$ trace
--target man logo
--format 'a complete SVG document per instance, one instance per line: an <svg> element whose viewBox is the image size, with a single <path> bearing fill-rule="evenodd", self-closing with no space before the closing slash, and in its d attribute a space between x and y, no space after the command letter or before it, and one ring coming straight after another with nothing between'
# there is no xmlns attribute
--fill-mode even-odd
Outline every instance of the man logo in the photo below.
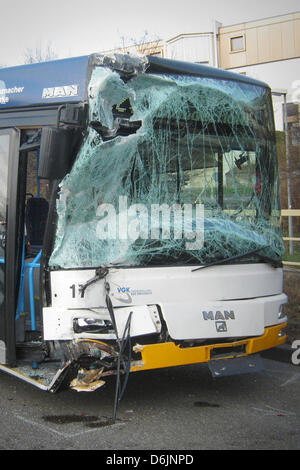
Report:
<svg viewBox="0 0 300 470"><path fill-rule="evenodd" d="M48 88L44 88L43 90L42 97L44 99L59 98L65 98L74 96L78 96L79 85L69 85L65 86L60 86Z"/></svg>
<svg viewBox="0 0 300 470"><path fill-rule="evenodd" d="M235 312L232 310L226 310L222 311L219 310L215 311L202 311L203 320L208 321L212 320L215 321L215 325L217 333L227 332L227 325L226 320L235 320Z"/></svg>
<svg viewBox="0 0 300 470"><path fill-rule="evenodd" d="M218 310L216 311L202 311L203 319L206 320L216 320L214 321L221 320L227 320L232 319L230 320L235 320L235 314L233 310L228 310L230 311L225 310L222 312Z"/></svg>
<svg viewBox="0 0 300 470"><path fill-rule="evenodd" d="M216 321L215 323L216 327L216 331L219 332L227 332L227 326L225 321Z"/></svg>

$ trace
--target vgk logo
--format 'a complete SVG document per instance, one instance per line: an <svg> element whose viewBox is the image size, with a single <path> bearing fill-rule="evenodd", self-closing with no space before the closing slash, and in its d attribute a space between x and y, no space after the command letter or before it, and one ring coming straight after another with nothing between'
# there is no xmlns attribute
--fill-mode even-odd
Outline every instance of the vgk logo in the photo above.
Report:
<svg viewBox="0 0 300 470"><path fill-rule="evenodd" d="M227 332L227 324L226 320L235 320L235 314L233 310L229 311L225 310L223 312L219 311L214 312L212 311L202 311L203 318L205 321L210 320L215 321L215 325L217 333Z"/></svg>
<svg viewBox="0 0 300 470"><path fill-rule="evenodd" d="M119 286L118 288L117 286L117 294L120 296L115 298L123 303L129 304L132 303L132 298L130 292L130 288L128 287L123 287Z"/></svg>

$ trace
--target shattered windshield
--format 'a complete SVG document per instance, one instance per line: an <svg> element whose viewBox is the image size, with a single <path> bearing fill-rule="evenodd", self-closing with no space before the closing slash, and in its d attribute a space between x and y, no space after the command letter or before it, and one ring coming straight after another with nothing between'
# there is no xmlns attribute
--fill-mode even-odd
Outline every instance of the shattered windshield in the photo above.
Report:
<svg viewBox="0 0 300 470"><path fill-rule="evenodd" d="M137 266L185 264L206 264L261 248L261 253L274 259L280 259L283 249L280 229L276 147L269 89L237 81L194 76L141 73L125 81L118 73L107 67L95 67L89 86L90 122L87 134L70 173L62 180L57 205L58 222L54 249L48 265L53 268L80 268L104 265Z"/></svg>

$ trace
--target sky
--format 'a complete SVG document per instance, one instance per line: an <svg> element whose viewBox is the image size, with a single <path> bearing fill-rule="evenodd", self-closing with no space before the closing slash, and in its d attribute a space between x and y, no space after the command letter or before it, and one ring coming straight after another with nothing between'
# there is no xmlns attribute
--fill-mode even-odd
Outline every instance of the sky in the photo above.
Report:
<svg viewBox="0 0 300 470"><path fill-rule="evenodd" d="M210 30L211 21L216 20L227 25L295 12L300 10L299 0L181 0L147 0L35 0L0 0L0 65L12 66L24 63L26 50L39 48L44 52L49 45L59 58L78 56L112 49L121 45L123 40L134 38L138 41L147 30L148 38L168 39L181 33L192 32L204 32Z"/></svg>

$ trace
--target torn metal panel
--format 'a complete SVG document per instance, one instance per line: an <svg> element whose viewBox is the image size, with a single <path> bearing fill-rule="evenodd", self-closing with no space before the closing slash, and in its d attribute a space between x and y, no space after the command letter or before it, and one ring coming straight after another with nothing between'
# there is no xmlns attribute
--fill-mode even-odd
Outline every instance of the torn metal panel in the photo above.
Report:
<svg viewBox="0 0 300 470"><path fill-rule="evenodd" d="M60 367L58 369L56 363L49 367L49 363L41 363L38 370L32 368L32 364L23 365L13 368L0 364L0 370L5 372L15 377L19 378L32 385L42 390L54 393L62 387L64 383L69 383L68 376L73 374L73 365L71 361L67 361Z"/></svg>
<svg viewBox="0 0 300 470"><path fill-rule="evenodd" d="M260 249L260 253L276 260L280 259L284 249L281 237L275 138L272 123L269 90L261 86L221 79L179 75L157 75L145 73L146 63L139 70L129 65L131 59L125 55L123 66L131 69L131 76L123 81L118 64L112 69L112 61L102 57L94 71L89 85L90 127L71 171L61 183L57 206L58 222L55 244L49 263L51 268L81 268L104 265L139 266L186 264L205 264ZM191 250L187 241L203 241L204 234L204 242ZM204 215L194 211L200 203L204 208ZM192 207L190 214L183 211L184 204ZM162 214L163 207L171 208L171 212ZM244 260L256 260L255 254Z"/></svg>
<svg viewBox="0 0 300 470"><path fill-rule="evenodd" d="M121 74L128 76L134 76L145 72L149 65L147 57L140 54L130 55L126 54L112 53L110 54L93 54L92 59L93 65L102 66L117 71Z"/></svg>
<svg viewBox="0 0 300 470"><path fill-rule="evenodd" d="M80 369L76 378L72 380L70 384L70 388L80 392L81 391L94 391L101 387L106 383L102 380L100 378L102 375L104 368L98 370L93 370Z"/></svg>
<svg viewBox="0 0 300 470"><path fill-rule="evenodd" d="M80 392L81 391L87 392L96 390L105 384L103 377L114 374L116 369L119 353L110 345L96 339L78 339L78 340L62 342L61 344L65 359L66 364L69 364L72 375L69 374L69 379L68 384L70 388Z"/></svg>

